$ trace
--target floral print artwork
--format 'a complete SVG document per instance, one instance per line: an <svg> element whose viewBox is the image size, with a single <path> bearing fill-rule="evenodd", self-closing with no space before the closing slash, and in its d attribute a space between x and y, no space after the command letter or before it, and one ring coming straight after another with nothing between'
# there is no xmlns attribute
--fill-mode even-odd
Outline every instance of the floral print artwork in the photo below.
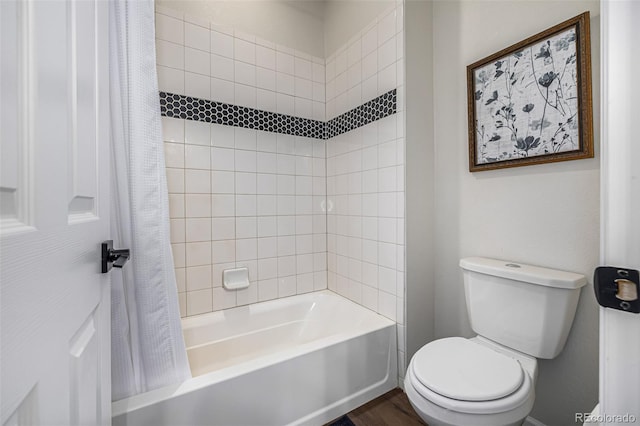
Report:
<svg viewBox="0 0 640 426"><path fill-rule="evenodd" d="M575 26L541 41L473 70L476 131L476 157L478 164L483 164L579 150L578 105L578 76L576 30Z"/></svg>

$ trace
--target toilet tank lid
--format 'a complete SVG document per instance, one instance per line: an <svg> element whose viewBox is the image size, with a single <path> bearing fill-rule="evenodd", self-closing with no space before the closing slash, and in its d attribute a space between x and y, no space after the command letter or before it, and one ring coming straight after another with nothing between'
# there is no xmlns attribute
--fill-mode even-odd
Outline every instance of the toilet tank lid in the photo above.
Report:
<svg viewBox="0 0 640 426"><path fill-rule="evenodd" d="M534 266L524 264L520 263L494 259L478 257L468 257L460 260L460 267L467 270L489 275L551 287L569 289L577 289L583 286L588 282L584 275L575 273Z"/></svg>

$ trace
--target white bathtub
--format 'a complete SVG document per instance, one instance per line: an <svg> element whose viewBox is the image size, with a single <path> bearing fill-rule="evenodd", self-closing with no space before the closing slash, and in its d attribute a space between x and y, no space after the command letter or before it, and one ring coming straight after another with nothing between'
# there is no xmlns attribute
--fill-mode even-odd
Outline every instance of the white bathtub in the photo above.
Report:
<svg viewBox="0 0 640 426"><path fill-rule="evenodd" d="M112 403L113 425L195 425L246 426L321 425L390 390L397 386L396 338L395 323L329 291L321 291L183 319L183 330L193 377L180 384L159 389Z"/></svg>

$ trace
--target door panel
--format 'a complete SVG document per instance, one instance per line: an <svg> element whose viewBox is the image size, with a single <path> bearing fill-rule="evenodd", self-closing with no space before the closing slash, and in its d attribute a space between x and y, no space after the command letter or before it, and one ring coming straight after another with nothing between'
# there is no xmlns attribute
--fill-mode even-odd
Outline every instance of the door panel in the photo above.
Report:
<svg viewBox="0 0 640 426"><path fill-rule="evenodd" d="M109 239L108 3L103 1L56 1L4 0L0 4L2 56L1 61L1 90L0 191L2 204L0 226L0 312L1 330L0 361L1 387L0 402L1 424L110 424L110 308L108 275L100 273L100 242Z"/></svg>

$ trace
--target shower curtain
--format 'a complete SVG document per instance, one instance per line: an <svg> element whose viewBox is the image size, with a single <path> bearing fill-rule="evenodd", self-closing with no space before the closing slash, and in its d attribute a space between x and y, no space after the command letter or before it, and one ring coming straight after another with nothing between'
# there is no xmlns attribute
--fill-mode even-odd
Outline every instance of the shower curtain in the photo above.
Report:
<svg viewBox="0 0 640 426"><path fill-rule="evenodd" d="M112 274L111 307L112 401L187 379L190 374L181 328L175 276L169 234L168 193L165 173L155 56L154 9L153 0L118 0L110 2L110 62L112 133L112 213L111 225L115 248L126 247L131 248L131 261L122 269L113 269Z"/></svg>

